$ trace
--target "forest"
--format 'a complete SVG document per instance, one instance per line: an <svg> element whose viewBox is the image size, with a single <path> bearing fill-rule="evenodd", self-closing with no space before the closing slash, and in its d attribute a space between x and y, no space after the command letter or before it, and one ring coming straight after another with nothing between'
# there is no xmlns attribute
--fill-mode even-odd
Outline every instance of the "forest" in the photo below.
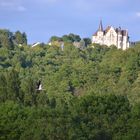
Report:
<svg viewBox="0 0 140 140"><path fill-rule="evenodd" d="M140 43L137 43L132 47L124 51L113 46L108 47L96 44L92 44L88 38L83 39L86 43L85 47L81 49L74 46L72 42L81 40L80 36L72 34L64 36L60 38L53 36L50 40L55 42L54 44L50 45L43 43L35 47L28 46L26 34L19 31L13 33L8 30L0 30L0 31L0 140L139 140L140 138ZM41 81L42 86L42 90L38 90L36 88L38 81ZM63 50L56 41L59 42L58 39L64 42Z"/></svg>

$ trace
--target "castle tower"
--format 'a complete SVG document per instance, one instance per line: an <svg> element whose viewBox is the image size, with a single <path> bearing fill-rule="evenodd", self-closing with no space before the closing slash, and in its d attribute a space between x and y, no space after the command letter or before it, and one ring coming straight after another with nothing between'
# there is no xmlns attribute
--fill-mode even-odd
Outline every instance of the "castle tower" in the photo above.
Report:
<svg viewBox="0 0 140 140"><path fill-rule="evenodd" d="M123 46L122 49L125 50L128 48L129 48L129 42L128 35L128 31L126 30L122 30L123 41L122 42Z"/></svg>
<svg viewBox="0 0 140 140"><path fill-rule="evenodd" d="M103 32L103 28L102 21L101 19L100 22L98 30L99 31Z"/></svg>
<svg viewBox="0 0 140 140"><path fill-rule="evenodd" d="M99 29L98 27L97 34L98 36L102 37L104 32L103 30L102 19L99 24Z"/></svg>
<svg viewBox="0 0 140 140"><path fill-rule="evenodd" d="M102 19L99 24L98 30L93 34L92 39L92 43L103 44L103 39L104 33L102 23Z"/></svg>
<svg viewBox="0 0 140 140"><path fill-rule="evenodd" d="M118 49L122 49L123 47L122 41L123 39L121 27L120 27L116 29L117 35L117 45L116 45Z"/></svg>

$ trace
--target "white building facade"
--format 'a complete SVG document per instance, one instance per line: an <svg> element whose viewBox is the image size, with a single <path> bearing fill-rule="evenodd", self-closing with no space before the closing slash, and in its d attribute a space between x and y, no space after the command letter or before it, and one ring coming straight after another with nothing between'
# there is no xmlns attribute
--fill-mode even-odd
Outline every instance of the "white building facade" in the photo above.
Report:
<svg viewBox="0 0 140 140"><path fill-rule="evenodd" d="M129 48L129 39L128 32L127 30L123 30L119 27L120 28L115 28L111 26L108 26L104 31L103 29L102 22L101 20L99 27L99 28L96 33L92 36L92 43L96 43L101 45L105 45L109 46L114 45L119 49L127 50L125 49Z"/></svg>

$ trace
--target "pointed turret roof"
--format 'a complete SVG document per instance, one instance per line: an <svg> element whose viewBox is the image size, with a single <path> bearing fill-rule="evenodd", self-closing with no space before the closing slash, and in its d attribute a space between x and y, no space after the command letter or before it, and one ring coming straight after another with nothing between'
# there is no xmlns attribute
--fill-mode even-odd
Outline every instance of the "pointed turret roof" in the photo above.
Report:
<svg viewBox="0 0 140 140"><path fill-rule="evenodd" d="M99 26L98 31L103 31L102 19L101 21L100 19L100 23Z"/></svg>
<svg viewBox="0 0 140 140"><path fill-rule="evenodd" d="M102 20L100 20L99 27L97 31L93 34L93 36L97 36L98 31L104 32L102 22Z"/></svg>

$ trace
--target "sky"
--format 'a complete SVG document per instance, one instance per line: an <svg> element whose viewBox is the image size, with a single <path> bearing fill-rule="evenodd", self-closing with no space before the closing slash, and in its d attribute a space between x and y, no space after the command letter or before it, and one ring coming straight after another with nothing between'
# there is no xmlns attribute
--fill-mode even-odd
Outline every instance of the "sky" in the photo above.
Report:
<svg viewBox="0 0 140 140"><path fill-rule="evenodd" d="M26 32L28 39L28 43L31 44L37 42L42 42L46 43L49 41L50 37L54 35L59 36L66 34L72 33L80 35L82 37L91 37L93 33L95 33L98 27L100 20L102 20L104 29L110 25L116 27L120 27L129 31L130 41L136 41L140 40L140 0L0 0L0 29L8 29L13 32L19 30L22 32Z"/></svg>

